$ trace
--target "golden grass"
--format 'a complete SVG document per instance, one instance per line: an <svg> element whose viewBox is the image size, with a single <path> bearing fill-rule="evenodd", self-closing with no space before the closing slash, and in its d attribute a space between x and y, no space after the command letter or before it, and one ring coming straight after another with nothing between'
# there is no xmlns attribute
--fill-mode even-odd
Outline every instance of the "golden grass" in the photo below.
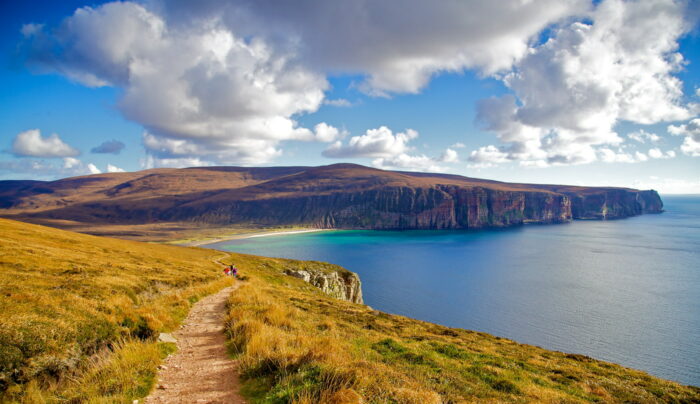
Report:
<svg viewBox="0 0 700 404"><path fill-rule="evenodd" d="M550 351L481 333L445 327L371 310L367 307L329 298L300 280L279 274L282 268L291 265L289 261L237 256L237 265L250 279L228 299L229 312L226 322L232 351L237 355L245 381L243 391L252 402L269 403L384 403L535 402L556 403L609 402L651 403L656 402L700 402L700 389L652 377L646 373L582 356Z"/></svg>
<svg viewBox="0 0 700 404"><path fill-rule="evenodd" d="M7 220L0 219L0 362L0 402L121 402L147 394L153 382L163 349L155 340L159 332L173 330L185 316L193 302L230 284L233 280L221 276L221 268L213 260L224 255L210 250L164 246L90 236Z"/></svg>
<svg viewBox="0 0 700 404"><path fill-rule="evenodd" d="M279 403L385 403L534 402L556 403L597 402L700 402L700 390L652 377L646 373L576 355L550 351L477 332L453 329L372 310L368 307L330 298L311 285L281 273L284 268L322 264L215 252L210 250L148 244L90 236L0 219L0 402L49 403L120 403L146 396L154 383L158 363L174 347L153 341L158 332L175 329L196 299L230 284L231 278L222 278L217 260L227 263L235 262L247 280L229 299L226 325L231 352L238 357L245 382L242 389L252 402ZM338 270L324 263L325 270Z"/></svg>

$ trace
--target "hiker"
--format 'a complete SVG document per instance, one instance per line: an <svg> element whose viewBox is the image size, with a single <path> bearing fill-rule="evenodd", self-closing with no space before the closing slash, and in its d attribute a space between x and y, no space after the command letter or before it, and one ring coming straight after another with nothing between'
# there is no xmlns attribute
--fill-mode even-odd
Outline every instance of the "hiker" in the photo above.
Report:
<svg viewBox="0 0 700 404"><path fill-rule="evenodd" d="M237 277L238 271L237 267L233 267L232 265L232 275L233 277Z"/></svg>
<svg viewBox="0 0 700 404"><path fill-rule="evenodd" d="M230 270L228 266L226 268L225 266L224 272L225 276L231 275L230 274Z"/></svg>

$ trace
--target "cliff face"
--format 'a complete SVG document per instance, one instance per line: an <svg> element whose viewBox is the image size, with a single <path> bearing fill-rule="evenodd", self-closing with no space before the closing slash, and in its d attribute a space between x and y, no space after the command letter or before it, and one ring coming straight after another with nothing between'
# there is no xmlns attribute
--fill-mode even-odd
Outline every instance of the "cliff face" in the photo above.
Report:
<svg viewBox="0 0 700 404"><path fill-rule="evenodd" d="M612 189L597 193L571 194L572 202L572 214L574 219L614 219L623 218L648 213L661 213L663 210L663 203L657 192L652 190L646 191L632 191L621 189Z"/></svg>
<svg viewBox="0 0 700 404"><path fill-rule="evenodd" d="M177 207L162 213L161 220L190 220L194 218L209 223L251 223L259 225L304 225L322 228L372 229L474 229L520 225L527 222L542 223L557 223L571 220L571 202L568 196L545 192L500 191L481 187L438 186L429 188L387 187L368 191L344 192L288 198L273 198L249 201L216 202Z"/></svg>
<svg viewBox="0 0 700 404"><path fill-rule="evenodd" d="M303 280L322 290L326 294L337 299L349 301L355 303L363 304L363 300L361 288L361 283L358 275L352 272L341 269L334 271L330 271L311 268L286 268L283 273Z"/></svg>
<svg viewBox="0 0 700 404"><path fill-rule="evenodd" d="M0 215L30 220L50 219L53 223L86 222L93 230L96 226L174 223L185 223L189 226L303 226L321 228L360 229L474 229L517 226L526 223L558 223L578 219L612 219L662 211L663 203L656 192L621 188L579 187L552 185L514 184L442 174L394 172L347 164L319 167L238 168L232 167L151 170L146 172L105 174L67 179L52 182L0 181Z"/></svg>

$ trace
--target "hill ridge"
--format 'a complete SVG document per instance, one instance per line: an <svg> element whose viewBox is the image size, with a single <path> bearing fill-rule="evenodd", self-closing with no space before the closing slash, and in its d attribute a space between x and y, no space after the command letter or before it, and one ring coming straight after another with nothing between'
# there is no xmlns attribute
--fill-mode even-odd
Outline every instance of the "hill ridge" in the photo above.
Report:
<svg viewBox="0 0 700 404"><path fill-rule="evenodd" d="M663 211L663 203L655 190L641 191L628 188L508 183L449 174L390 171L348 163L314 167L212 167L176 169L152 169L139 172L100 174L45 182L27 181L0 181L0 216L63 227L70 223L88 225L94 229L114 225L152 225L165 224L196 227L268 227L291 226L318 228L368 229L474 229L515 226L527 223L560 223L575 219L613 219Z"/></svg>

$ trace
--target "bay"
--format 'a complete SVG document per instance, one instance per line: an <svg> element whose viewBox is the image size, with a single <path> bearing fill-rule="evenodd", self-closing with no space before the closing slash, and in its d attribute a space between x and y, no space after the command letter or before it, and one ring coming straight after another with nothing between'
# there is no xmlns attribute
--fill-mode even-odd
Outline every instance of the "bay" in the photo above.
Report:
<svg viewBox="0 0 700 404"><path fill-rule="evenodd" d="M477 330L550 349L582 354L649 372L654 375L687 384L700 386L700 196L665 196L665 213L611 221L579 221L557 225L529 225L502 230L466 231L333 231L241 239L209 244L210 248L268 256L325 261L337 264L359 274L362 281L365 303L376 309L449 326Z"/></svg>

